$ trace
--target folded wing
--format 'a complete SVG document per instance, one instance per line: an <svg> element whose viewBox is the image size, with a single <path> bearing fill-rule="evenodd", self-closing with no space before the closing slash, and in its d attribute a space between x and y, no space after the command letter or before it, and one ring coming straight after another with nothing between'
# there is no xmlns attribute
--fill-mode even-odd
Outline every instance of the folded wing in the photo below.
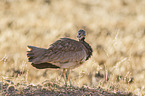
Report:
<svg viewBox="0 0 145 96"><path fill-rule="evenodd" d="M41 65L41 64L45 67L50 68L46 66L54 67L58 67L58 68L62 66L63 64L67 64L68 63L69 65L69 62L73 63L82 62L85 58L86 60L86 51L84 50L84 46L79 42L75 40L67 38L60 38L62 39L58 40L52 44L50 46L48 49L40 48L32 46L28 46L28 48L32 49L30 51L29 50L27 56L29 57L29 61L33 63L34 67L39 65L40 67Z"/></svg>

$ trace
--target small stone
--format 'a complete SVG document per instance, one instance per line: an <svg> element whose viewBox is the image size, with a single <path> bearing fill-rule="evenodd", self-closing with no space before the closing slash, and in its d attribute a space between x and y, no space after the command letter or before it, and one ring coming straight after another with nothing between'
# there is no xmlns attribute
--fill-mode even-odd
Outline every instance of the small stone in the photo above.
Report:
<svg viewBox="0 0 145 96"><path fill-rule="evenodd" d="M7 88L7 92L11 93L15 91L15 87L13 86L8 86Z"/></svg>

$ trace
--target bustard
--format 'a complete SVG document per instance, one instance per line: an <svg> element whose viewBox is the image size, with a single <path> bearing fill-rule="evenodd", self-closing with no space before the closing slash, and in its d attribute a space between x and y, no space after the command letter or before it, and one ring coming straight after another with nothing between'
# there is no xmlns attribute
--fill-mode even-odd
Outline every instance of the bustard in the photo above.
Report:
<svg viewBox="0 0 145 96"><path fill-rule="evenodd" d="M67 84L68 79L71 87L72 86L69 73L70 73L70 69L77 67L81 65L87 60L89 59L92 54L92 50L91 46L87 43L85 41L86 32L83 30L79 30L77 36L77 38L80 40L78 41L68 38L61 38L52 44L50 46L48 49L35 47L36 46L28 46L29 51L27 51L27 54L29 62L33 62L31 64L32 66L37 68L38 69L52 68L55 69L60 68L58 69L63 69L63 73L66 86Z"/></svg>

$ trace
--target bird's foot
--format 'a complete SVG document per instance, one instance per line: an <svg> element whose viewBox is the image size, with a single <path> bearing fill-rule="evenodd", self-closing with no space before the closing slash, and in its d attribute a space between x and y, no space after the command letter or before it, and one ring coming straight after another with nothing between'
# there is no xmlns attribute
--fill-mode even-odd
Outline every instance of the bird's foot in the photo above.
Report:
<svg viewBox="0 0 145 96"><path fill-rule="evenodd" d="M77 88L71 84L71 85L64 84L66 85L63 85L67 88Z"/></svg>
<svg viewBox="0 0 145 96"><path fill-rule="evenodd" d="M73 85L71 83L69 87L72 88L77 88Z"/></svg>
<svg viewBox="0 0 145 96"><path fill-rule="evenodd" d="M63 86L68 87L68 85L66 84Z"/></svg>

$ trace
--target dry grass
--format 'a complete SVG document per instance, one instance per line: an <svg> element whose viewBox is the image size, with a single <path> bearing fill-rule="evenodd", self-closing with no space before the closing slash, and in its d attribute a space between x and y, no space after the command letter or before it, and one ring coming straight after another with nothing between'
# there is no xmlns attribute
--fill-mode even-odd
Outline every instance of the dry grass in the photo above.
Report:
<svg viewBox="0 0 145 96"><path fill-rule="evenodd" d="M80 87L86 85L92 88L96 88L100 87L108 90L132 92L137 95L141 95L145 94L145 39L145 1L143 0L80 0L14 0L0 0L0 71L0 80L7 80L16 81L13 83L17 84L21 83L28 84L32 83L39 84L46 80L52 81L57 83L62 86L64 82L62 76L61 70L38 70L34 68L27 62L26 51L27 51L26 46L29 45L33 45L41 47L49 47L49 45L56 40L61 37L65 37L76 38L77 31L80 29L85 29L87 33L86 41L90 43L94 51L92 58L83 65L73 70L71 74L72 80L74 85Z"/></svg>

